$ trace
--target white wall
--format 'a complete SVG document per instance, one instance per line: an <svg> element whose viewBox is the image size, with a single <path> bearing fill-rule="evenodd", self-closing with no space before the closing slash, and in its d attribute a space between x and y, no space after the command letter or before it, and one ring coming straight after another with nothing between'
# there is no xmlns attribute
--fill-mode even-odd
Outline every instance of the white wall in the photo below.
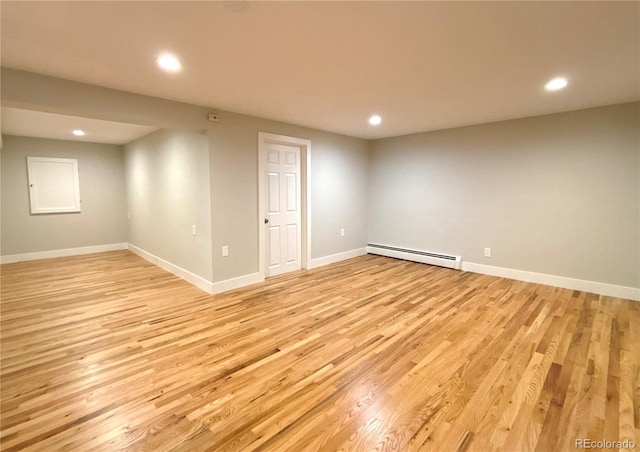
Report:
<svg viewBox="0 0 640 452"><path fill-rule="evenodd" d="M206 136L191 132L159 130L130 143L124 146L127 196L129 243L151 254L192 273L208 281L212 281L211 244L211 220L208 140ZM192 228L195 224L196 235L192 235Z"/></svg>
<svg viewBox="0 0 640 452"><path fill-rule="evenodd" d="M1 248L2 256L122 243L127 241L124 168L122 146L115 145L11 136L4 135L1 158L2 194L0 207L2 211ZM81 213L71 213L30 215L26 156L33 156L78 159L81 205Z"/></svg>
<svg viewBox="0 0 640 452"><path fill-rule="evenodd" d="M607 107L459 128L374 141L369 191L368 242L462 255L463 261L630 287L640 287L640 191L639 103L631 103ZM492 258L483 258L484 247L492 248Z"/></svg>

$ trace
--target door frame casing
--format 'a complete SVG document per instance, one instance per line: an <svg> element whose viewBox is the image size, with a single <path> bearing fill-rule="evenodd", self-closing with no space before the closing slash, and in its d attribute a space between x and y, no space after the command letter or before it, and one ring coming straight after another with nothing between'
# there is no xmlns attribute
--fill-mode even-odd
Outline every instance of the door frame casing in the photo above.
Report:
<svg viewBox="0 0 640 452"><path fill-rule="evenodd" d="M264 132L258 132L258 247L259 257L258 261L260 278L264 280L266 273L266 242L264 222L266 215L267 203L266 179L265 175L266 165L266 152L268 144L275 144L300 147L301 207L301 268L310 269L311 251L311 205L310 188L311 140L270 133Z"/></svg>

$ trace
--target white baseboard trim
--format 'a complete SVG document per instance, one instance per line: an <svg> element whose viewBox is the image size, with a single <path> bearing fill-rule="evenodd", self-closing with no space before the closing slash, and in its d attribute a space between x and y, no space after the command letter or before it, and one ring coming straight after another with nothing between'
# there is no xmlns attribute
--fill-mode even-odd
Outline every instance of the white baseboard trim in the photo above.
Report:
<svg viewBox="0 0 640 452"><path fill-rule="evenodd" d="M255 273L241 276L213 283L212 286L212 291L211 293L215 294L232 290L236 289L253 284L259 283L265 281L264 276L257 272Z"/></svg>
<svg viewBox="0 0 640 452"><path fill-rule="evenodd" d="M210 294L214 293L213 290L213 283L187 270L139 248L129 242L128 248L131 252L175 275L183 279L204 291Z"/></svg>
<svg viewBox="0 0 640 452"><path fill-rule="evenodd" d="M308 269L311 269L353 258L365 255L367 254L367 247L356 249L331 255L319 258L311 259Z"/></svg>
<svg viewBox="0 0 640 452"><path fill-rule="evenodd" d="M471 272L484 274L528 282L530 282L564 288L631 300L640 301L640 289L636 288L571 278L507 268L467 262L462 262L462 270Z"/></svg>
<svg viewBox="0 0 640 452"><path fill-rule="evenodd" d="M0 263L4 264L53 258L89 254L127 249L127 243L114 243L112 244L108 244L73 248L34 252L0 256Z"/></svg>

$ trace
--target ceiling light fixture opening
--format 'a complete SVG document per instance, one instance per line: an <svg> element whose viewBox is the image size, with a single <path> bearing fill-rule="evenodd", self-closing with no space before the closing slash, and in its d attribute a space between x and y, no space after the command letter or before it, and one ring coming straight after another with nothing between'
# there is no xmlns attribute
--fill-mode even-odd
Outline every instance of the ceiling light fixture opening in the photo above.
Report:
<svg viewBox="0 0 640 452"><path fill-rule="evenodd" d="M83 130L77 129L72 131L73 135L80 137L85 135L85 132Z"/></svg>
<svg viewBox="0 0 640 452"><path fill-rule="evenodd" d="M560 90L566 87L568 83L567 79L563 77L556 77L551 80L545 85L545 89L548 91L555 91Z"/></svg>
<svg viewBox="0 0 640 452"><path fill-rule="evenodd" d="M381 124L382 120L382 118L378 115L373 115L369 118L369 122L370 124L375 126Z"/></svg>
<svg viewBox="0 0 640 452"><path fill-rule="evenodd" d="M168 72L177 72L181 70L182 66L179 60L175 56L168 53L163 53L156 60L158 65L163 69Z"/></svg>

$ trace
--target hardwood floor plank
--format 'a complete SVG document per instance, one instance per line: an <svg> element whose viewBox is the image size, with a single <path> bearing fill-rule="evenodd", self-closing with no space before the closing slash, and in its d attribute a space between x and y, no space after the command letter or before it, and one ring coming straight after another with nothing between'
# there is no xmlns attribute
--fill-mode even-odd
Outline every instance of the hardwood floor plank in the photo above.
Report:
<svg viewBox="0 0 640 452"><path fill-rule="evenodd" d="M263 450L534 451L574 450L575 438L640 441L640 303L369 255L308 271L292 272L249 287L211 296L125 250L107 253L0 265L0 384L0 447L4 450L190 451Z"/></svg>

